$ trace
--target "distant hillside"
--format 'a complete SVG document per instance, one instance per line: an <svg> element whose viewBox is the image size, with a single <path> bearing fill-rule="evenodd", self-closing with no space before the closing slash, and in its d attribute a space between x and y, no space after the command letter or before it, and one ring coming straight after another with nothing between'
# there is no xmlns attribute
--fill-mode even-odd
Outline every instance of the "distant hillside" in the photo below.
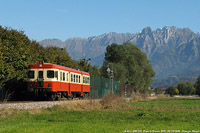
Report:
<svg viewBox="0 0 200 133"><path fill-rule="evenodd" d="M94 65L101 66L103 62L104 58L104 54L107 46L113 43L121 44L124 42L126 42L133 38L134 34L128 33L123 33L119 34L114 32L109 32L111 33L106 33L102 35L85 38L70 38L63 42L61 40L55 39L47 39L40 42L41 45L46 46L55 46L62 47L60 48L66 47L69 53L69 54L73 59L78 60L84 58L89 59L87 58L91 58L91 63Z"/></svg>
<svg viewBox="0 0 200 133"><path fill-rule="evenodd" d="M104 35L90 37L86 38L72 38L65 41L64 42L60 40L56 39L47 39L40 42L41 45L46 46L51 46L66 47L68 51L70 56L74 59L78 60L82 58L87 58L85 59L91 58L91 63L94 65L101 66L103 62L106 49L107 46L113 43L121 44L128 41L139 47L143 52L145 52L148 57L151 61L153 68L157 75L156 74L154 85L161 85L162 78L171 81L166 84L173 82L173 77L179 75L179 76L191 73L195 73L196 75L200 74L200 57L199 53L200 51L200 35L193 32L188 28L182 28L184 29L173 27L167 27L167 26L156 30L153 30L149 27L144 28L142 31L134 34L130 33L117 33L113 32L102 34Z"/></svg>

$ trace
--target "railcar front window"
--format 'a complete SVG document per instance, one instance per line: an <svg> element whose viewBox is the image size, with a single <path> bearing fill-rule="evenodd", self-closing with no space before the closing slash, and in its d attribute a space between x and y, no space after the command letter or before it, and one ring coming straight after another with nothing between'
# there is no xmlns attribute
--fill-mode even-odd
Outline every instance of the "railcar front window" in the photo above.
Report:
<svg viewBox="0 0 200 133"><path fill-rule="evenodd" d="M48 70L47 73L47 78L54 78L54 71L52 70Z"/></svg>
<svg viewBox="0 0 200 133"><path fill-rule="evenodd" d="M28 71L28 77L29 79L33 79L35 74L34 71Z"/></svg>
<svg viewBox="0 0 200 133"><path fill-rule="evenodd" d="M39 71L38 73L39 77L38 75L39 78L43 78L43 71Z"/></svg>

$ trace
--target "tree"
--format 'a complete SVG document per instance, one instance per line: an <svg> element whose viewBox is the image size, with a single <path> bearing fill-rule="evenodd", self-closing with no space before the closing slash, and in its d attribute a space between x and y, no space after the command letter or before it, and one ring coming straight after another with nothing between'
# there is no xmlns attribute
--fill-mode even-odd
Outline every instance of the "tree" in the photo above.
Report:
<svg viewBox="0 0 200 133"><path fill-rule="evenodd" d="M152 77L155 76L155 72L153 70L149 60L147 58L145 54L141 50L131 43L124 43L123 45L113 44L112 44L106 48L105 59L105 60L101 69L102 69L102 75L106 77L108 77L107 69L108 65L112 63L113 64L114 74L114 79L117 80L118 80L124 83L128 83L133 85L135 87L132 89L137 90L141 91L139 92L144 92L146 91L148 86L150 85L152 81Z"/></svg>
<svg viewBox="0 0 200 133"><path fill-rule="evenodd" d="M96 66L92 66L89 71L90 75L94 75L101 76L101 72L100 68Z"/></svg>
<svg viewBox="0 0 200 133"><path fill-rule="evenodd" d="M175 87L173 86L169 86L166 91L166 93L170 95L171 96L173 96L175 94L174 91Z"/></svg>
<svg viewBox="0 0 200 133"><path fill-rule="evenodd" d="M179 91L178 88L174 88L174 93L175 95L179 95Z"/></svg>
<svg viewBox="0 0 200 133"><path fill-rule="evenodd" d="M1 68L0 67L1 75L0 73L1 81L1 86L2 86L7 82L12 79L21 80L19 79L24 79L24 78L26 74L25 70L26 70L28 66L31 62L31 57L30 53L31 53L30 45L30 41L26 35L21 31L20 32L9 28L4 28L0 27L0 56L1 56L0 60L0 64Z"/></svg>
<svg viewBox="0 0 200 133"><path fill-rule="evenodd" d="M157 94L161 94L162 92L161 88L160 87L156 87L155 90L156 95Z"/></svg>
<svg viewBox="0 0 200 133"><path fill-rule="evenodd" d="M197 78L197 81L195 82L196 94L200 96L200 74Z"/></svg>
<svg viewBox="0 0 200 133"><path fill-rule="evenodd" d="M194 93L195 89L193 84L190 82L184 82L186 83L181 82L177 84L179 85L177 87L179 91L179 94L184 95L192 95L190 94Z"/></svg>

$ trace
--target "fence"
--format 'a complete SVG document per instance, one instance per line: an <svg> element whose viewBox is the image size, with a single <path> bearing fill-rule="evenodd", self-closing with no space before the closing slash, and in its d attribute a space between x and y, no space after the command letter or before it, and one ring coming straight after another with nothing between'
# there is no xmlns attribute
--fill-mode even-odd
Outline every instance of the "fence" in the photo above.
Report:
<svg viewBox="0 0 200 133"><path fill-rule="evenodd" d="M90 80L90 97L93 98L100 98L104 97L107 93L111 92L111 80L107 78L91 75ZM119 95L120 93L120 82L118 81L114 81L113 79L113 93Z"/></svg>
<svg viewBox="0 0 200 133"><path fill-rule="evenodd" d="M0 88L0 101L3 101L5 96L5 92L3 88Z"/></svg>

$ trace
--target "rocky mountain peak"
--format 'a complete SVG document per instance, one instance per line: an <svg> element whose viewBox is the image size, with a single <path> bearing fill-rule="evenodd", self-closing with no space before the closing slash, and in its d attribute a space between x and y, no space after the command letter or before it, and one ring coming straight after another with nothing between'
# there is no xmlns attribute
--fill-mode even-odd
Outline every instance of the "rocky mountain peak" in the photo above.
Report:
<svg viewBox="0 0 200 133"><path fill-rule="evenodd" d="M141 33L142 34L147 34L148 35L152 33L152 29L149 27L147 27L143 29Z"/></svg>
<svg viewBox="0 0 200 133"><path fill-rule="evenodd" d="M49 39L41 41L40 44L44 46L51 46L66 47L68 51L70 56L74 59L78 60L83 58L88 59L86 58L91 58L92 65L101 66L103 62L105 54L106 48L109 45L113 43L122 44L125 42L131 42L138 47L144 52L145 52L147 56L151 61L153 68L156 73L156 78L170 77L179 74L191 72L196 72L200 74L200 35L193 32L188 28L179 28L172 26L165 26L165 27L153 30L149 27L144 28L142 31L134 34L132 33L122 33L110 32L97 36L90 37L86 38L75 38L67 39L64 43L60 40L56 39Z"/></svg>

